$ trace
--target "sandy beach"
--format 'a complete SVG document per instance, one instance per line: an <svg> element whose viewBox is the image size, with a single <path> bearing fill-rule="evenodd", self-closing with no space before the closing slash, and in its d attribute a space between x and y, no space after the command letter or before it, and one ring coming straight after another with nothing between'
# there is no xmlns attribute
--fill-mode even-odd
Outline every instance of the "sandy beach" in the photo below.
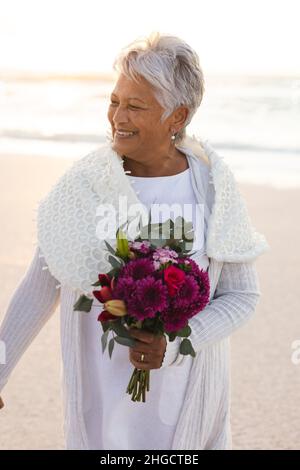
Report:
<svg viewBox="0 0 300 470"><path fill-rule="evenodd" d="M300 338L300 323L298 291L300 256L300 225L296 218L299 211L300 199L300 190L280 190L262 186L240 184L240 189L246 200L250 215L257 230L265 234L272 250L256 260L262 295L255 314L247 324L231 336L232 360L232 405L231 409L233 442L233 449L300 449L300 413L298 403L300 387L300 366L292 363L292 342ZM20 360L2 394L5 406L0 412L0 449L63 449L64 445L62 426L60 341L59 334L59 310L57 310ZM0 209L1 224L0 253L1 288L0 293L0 322L5 313L12 295L32 258L36 242L35 211L38 202L48 191L58 178L72 163L73 159L0 155L0 180L2 195Z"/></svg>

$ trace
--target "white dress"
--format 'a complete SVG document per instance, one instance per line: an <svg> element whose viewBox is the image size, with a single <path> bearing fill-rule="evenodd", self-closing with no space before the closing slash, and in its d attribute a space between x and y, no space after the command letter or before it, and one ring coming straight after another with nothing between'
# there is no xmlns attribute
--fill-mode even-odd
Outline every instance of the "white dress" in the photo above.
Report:
<svg viewBox="0 0 300 470"><path fill-rule="evenodd" d="M172 442L177 422L184 398L188 377L193 360L190 355L185 364L150 370L150 391L146 393L146 402L133 402L126 389L134 367L129 360L129 351L127 347L115 343L111 360L107 350L102 354L101 342L102 328L97 318L102 309L102 305L95 299L91 311L83 318L83 350L85 350L85 364L83 365L84 414L90 449L104 449L108 450L121 449L171 449ZM168 203L190 204L193 208L192 214L184 213L184 218L193 222L194 230L196 221L196 201L191 182L191 168L175 175L158 177L141 177L127 176L140 200L152 212L152 222L158 222L158 218L153 211L152 203ZM202 246L193 257L204 270L208 269L208 258L204 252L205 226L204 222L199 239ZM200 223L205 221L199 217ZM159 219L165 219L164 214Z"/></svg>

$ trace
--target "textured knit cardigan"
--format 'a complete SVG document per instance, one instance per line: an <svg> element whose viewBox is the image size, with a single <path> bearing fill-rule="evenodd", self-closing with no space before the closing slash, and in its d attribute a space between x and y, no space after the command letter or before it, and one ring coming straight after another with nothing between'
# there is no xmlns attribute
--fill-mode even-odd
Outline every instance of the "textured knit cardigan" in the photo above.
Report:
<svg viewBox="0 0 300 470"><path fill-rule="evenodd" d="M118 214L122 216L118 203L120 196L126 196L130 204L140 203L123 169L123 159L112 149L110 141L74 163L63 175L39 204L37 221L38 243L32 262L11 299L0 329L0 339L6 344L6 364L0 364L0 392L6 384L12 371L24 352L60 303L63 376L64 429L67 449L89 449L83 410L85 392L82 382L82 367L81 320L84 313L72 311L74 304L81 294L91 296L91 285L97 278L97 273L108 271L110 267L107 258L107 251L95 232L99 217L98 208L100 204L113 204ZM230 334L247 322L254 312L260 293L257 273L254 264L256 257L268 250L269 246L264 236L256 231L251 223L245 203L239 191L233 174L228 166L207 141L203 142L187 136L181 146L186 152L191 173L193 187L197 200L201 205L208 194L207 187L213 190L209 205L209 213L205 249L209 259L210 301L204 310L189 321L192 331L190 338L196 353L189 376L186 394L176 427L172 449L198 450L205 449L232 449L230 422ZM179 353L179 338L172 342L168 341L162 368L181 367L188 358ZM110 239L113 246L116 240Z"/></svg>

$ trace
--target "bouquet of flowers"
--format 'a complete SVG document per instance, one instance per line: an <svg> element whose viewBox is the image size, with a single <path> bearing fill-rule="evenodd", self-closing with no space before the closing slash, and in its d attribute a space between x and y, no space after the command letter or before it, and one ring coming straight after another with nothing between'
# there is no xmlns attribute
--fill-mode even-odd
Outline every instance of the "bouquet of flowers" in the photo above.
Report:
<svg viewBox="0 0 300 470"><path fill-rule="evenodd" d="M171 219L163 223L149 224L141 230L139 237L132 241L128 240L124 232L119 228L116 234L117 243L116 250L105 241L109 254L108 259L112 267L109 272L99 274L98 279L92 286L101 286L100 290L93 290L93 296L105 306L98 319L102 326L103 334L101 339L103 354L107 346L109 333L113 333L107 349L111 358L115 342L130 347L134 347L136 343L130 333L130 328L135 327L152 333L156 335L168 335L170 341L174 341L176 337L181 337L179 352L183 355L190 355L195 358L195 352L189 339L191 329L188 324L189 319L203 310L208 303L210 290L208 273L200 268L196 262L188 255L187 243L191 238L186 239L186 232L191 233L190 224L179 216L174 223ZM145 402L146 392L150 390L150 370L142 370L135 368L129 382L126 392L130 394L133 401L141 401ZM82 295L74 306L74 310L87 312L91 309L93 298ZM174 235L178 229L184 229L182 238L176 239Z"/></svg>

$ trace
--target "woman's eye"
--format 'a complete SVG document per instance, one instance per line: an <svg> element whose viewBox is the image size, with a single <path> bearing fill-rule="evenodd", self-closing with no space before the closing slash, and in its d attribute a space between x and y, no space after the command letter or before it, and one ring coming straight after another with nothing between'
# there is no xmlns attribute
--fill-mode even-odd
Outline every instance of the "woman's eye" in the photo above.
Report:
<svg viewBox="0 0 300 470"><path fill-rule="evenodd" d="M131 105L129 105L130 108L135 109L141 109L141 108ZM116 102L111 102L110 105L113 106L118 105L118 103Z"/></svg>

